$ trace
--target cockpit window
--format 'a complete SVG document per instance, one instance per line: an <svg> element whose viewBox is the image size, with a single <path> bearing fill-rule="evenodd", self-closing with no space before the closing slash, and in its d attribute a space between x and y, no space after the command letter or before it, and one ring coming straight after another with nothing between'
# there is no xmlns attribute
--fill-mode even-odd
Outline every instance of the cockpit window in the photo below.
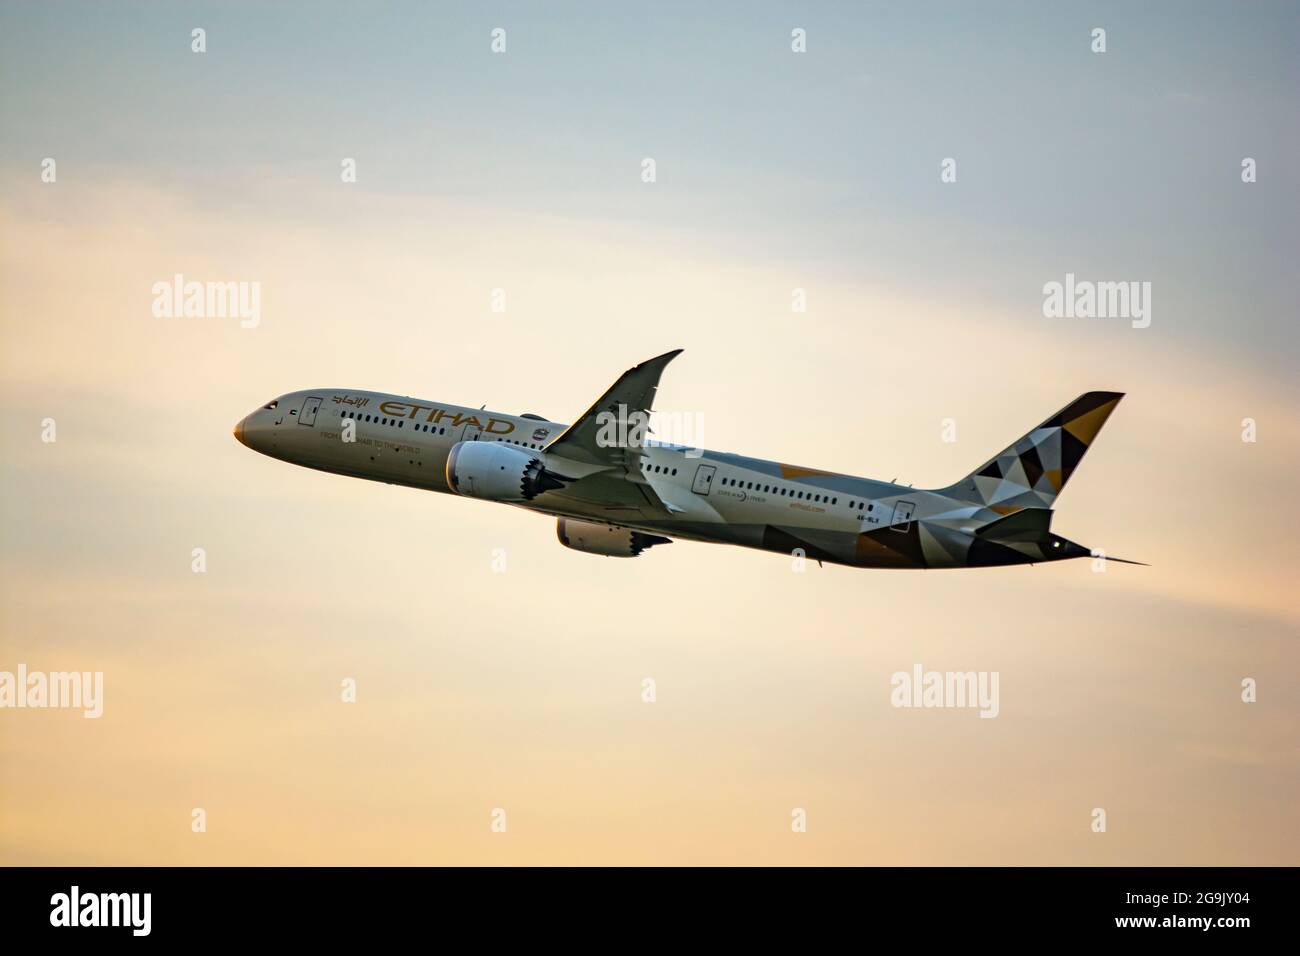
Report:
<svg viewBox="0 0 1300 956"><path fill-rule="evenodd" d="M264 408L271 410L276 409L278 405L278 400L274 400L267 404Z"/></svg>

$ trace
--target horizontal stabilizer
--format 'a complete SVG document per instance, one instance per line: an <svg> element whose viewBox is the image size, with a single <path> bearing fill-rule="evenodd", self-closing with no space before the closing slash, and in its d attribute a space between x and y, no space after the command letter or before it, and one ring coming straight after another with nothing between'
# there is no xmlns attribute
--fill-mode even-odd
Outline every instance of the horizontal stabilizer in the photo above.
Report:
<svg viewBox="0 0 1300 956"><path fill-rule="evenodd" d="M975 533L977 537L1003 541L1040 541L1050 536L1050 526L1053 512L1049 509L1026 508L991 522L978 529Z"/></svg>

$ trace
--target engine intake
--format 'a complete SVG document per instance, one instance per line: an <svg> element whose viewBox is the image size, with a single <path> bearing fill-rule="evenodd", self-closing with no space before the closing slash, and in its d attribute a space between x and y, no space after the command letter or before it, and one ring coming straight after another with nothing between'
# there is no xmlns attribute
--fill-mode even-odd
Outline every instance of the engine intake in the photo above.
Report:
<svg viewBox="0 0 1300 956"><path fill-rule="evenodd" d="M446 481L453 491L465 496L504 502L530 501L543 492L563 488L563 481L543 468L540 459L512 445L493 442L463 441L453 446L446 463Z"/></svg>
<svg viewBox="0 0 1300 956"><path fill-rule="evenodd" d="M644 549L660 544L672 543L669 538L599 523L560 517L557 521L557 536L562 544L571 549L605 556L629 558L638 556Z"/></svg>

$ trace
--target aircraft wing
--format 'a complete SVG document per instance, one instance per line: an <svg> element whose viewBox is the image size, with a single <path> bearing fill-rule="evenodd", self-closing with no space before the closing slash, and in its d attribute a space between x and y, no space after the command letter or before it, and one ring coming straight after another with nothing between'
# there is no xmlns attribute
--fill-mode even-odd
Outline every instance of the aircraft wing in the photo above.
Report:
<svg viewBox="0 0 1300 956"><path fill-rule="evenodd" d="M620 472L600 472L565 485L563 489L550 493L547 501L571 500L587 509L594 507L603 510L610 521L631 520L636 518L665 519L681 513L683 509L664 501L654 489L638 475L625 476Z"/></svg>
<svg viewBox="0 0 1300 956"><path fill-rule="evenodd" d="M677 349L643 362L623 373L613 385L579 418L546 446L546 453L586 464L614 468L639 468L640 445L626 443L625 439L640 421L647 422L662 372L668 363L683 351ZM642 427L640 435L643 440L646 429Z"/></svg>

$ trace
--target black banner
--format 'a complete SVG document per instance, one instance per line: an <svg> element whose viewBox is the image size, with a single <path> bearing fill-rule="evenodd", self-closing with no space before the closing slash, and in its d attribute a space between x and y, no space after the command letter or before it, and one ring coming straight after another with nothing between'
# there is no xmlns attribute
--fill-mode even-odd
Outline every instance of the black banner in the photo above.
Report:
<svg viewBox="0 0 1300 956"><path fill-rule="evenodd" d="M603 926L629 940L700 922L739 936L839 932L855 934L903 933L921 943L961 939L986 943L1054 936L1182 943L1199 938L1230 946L1260 930L1277 934L1285 929L1294 873L1287 869L1212 868L1128 869L974 869L680 870L374 869L35 868L3 870L5 931L10 940L37 936L44 942L75 935L79 944L159 939L171 943L286 939L335 943L343 939L400 940L421 929L502 932L577 923L585 934Z"/></svg>

